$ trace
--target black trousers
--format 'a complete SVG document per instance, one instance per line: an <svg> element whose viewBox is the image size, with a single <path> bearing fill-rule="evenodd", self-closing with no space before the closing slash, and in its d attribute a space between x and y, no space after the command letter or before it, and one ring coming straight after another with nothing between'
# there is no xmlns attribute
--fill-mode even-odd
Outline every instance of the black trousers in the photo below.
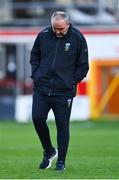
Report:
<svg viewBox="0 0 119 180"><path fill-rule="evenodd" d="M52 109L55 117L56 126L57 130L57 137L58 155L58 161L62 161L65 162L65 160L68 148L69 140L69 122L71 111L72 104L73 98L66 96L49 96L39 93L41 92L35 91L33 95L33 96L32 117L35 128L41 142L43 149L48 153L50 153L51 152L53 148L51 140L50 135L49 129L46 122L49 110Z"/></svg>

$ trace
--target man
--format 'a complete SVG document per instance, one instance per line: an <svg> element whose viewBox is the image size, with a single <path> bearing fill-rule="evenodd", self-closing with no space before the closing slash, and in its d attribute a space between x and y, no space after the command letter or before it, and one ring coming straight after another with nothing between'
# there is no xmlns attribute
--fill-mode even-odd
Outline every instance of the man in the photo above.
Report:
<svg viewBox="0 0 119 180"><path fill-rule="evenodd" d="M65 164L66 156L68 148L69 140L69 122L72 104L73 98L76 93L76 86L87 74L89 68L88 61L88 52L86 40L79 30L73 27L70 21L68 14L64 12L59 11L52 14L51 20L51 26L41 31L38 35L34 43L31 53L31 57L30 61L32 70L32 75L34 86L32 113L33 122L37 133L41 142L44 152L43 160L38 168L43 169L47 169L51 166L51 162L55 159L57 159L56 167L55 170L59 171L63 171L65 168ZM51 108L54 114L57 130L57 142L58 150L53 147L50 137L50 133L46 122L48 113Z"/></svg>

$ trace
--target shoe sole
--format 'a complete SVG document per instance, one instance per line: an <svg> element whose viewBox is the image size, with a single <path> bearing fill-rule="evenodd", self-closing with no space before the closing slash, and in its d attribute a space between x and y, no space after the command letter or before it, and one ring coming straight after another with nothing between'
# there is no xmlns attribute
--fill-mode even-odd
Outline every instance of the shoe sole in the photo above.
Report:
<svg viewBox="0 0 119 180"><path fill-rule="evenodd" d="M59 150L55 149L56 150L56 154L48 160L50 161L49 165L44 169L49 169L51 167L53 160L57 159L58 155L58 151Z"/></svg>

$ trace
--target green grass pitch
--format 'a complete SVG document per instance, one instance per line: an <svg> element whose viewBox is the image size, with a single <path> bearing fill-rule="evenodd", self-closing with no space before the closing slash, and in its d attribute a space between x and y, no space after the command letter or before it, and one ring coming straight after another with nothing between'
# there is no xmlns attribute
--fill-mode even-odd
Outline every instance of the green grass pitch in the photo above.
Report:
<svg viewBox="0 0 119 180"><path fill-rule="evenodd" d="M101 179L115 179L119 178L119 120L115 121L113 120L106 122L108 121L95 122L91 121L73 122L70 125L70 132L71 130L69 148L67 156L66 165L66 170L62 173L58 173L54 170L55 164L54 161L51 168L47 170L38 170L39 163L42 158L42 149L32 123L20 124L13 121L0 121L0 179L62 179ZM48 122L51 133L53 144L56 145L56 131L54 122Z"/></svg>

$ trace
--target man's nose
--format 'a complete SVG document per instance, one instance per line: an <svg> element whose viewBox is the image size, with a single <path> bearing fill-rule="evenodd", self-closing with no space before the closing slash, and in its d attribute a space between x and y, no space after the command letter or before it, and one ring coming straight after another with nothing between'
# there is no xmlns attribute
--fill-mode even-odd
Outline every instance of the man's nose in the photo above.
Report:
<svg viewBox="0 0 119 180"><path fill-rule="evenodd" d="M55 31L57 32L55 33L60 34L60 31L58 30Z"/></svg>

